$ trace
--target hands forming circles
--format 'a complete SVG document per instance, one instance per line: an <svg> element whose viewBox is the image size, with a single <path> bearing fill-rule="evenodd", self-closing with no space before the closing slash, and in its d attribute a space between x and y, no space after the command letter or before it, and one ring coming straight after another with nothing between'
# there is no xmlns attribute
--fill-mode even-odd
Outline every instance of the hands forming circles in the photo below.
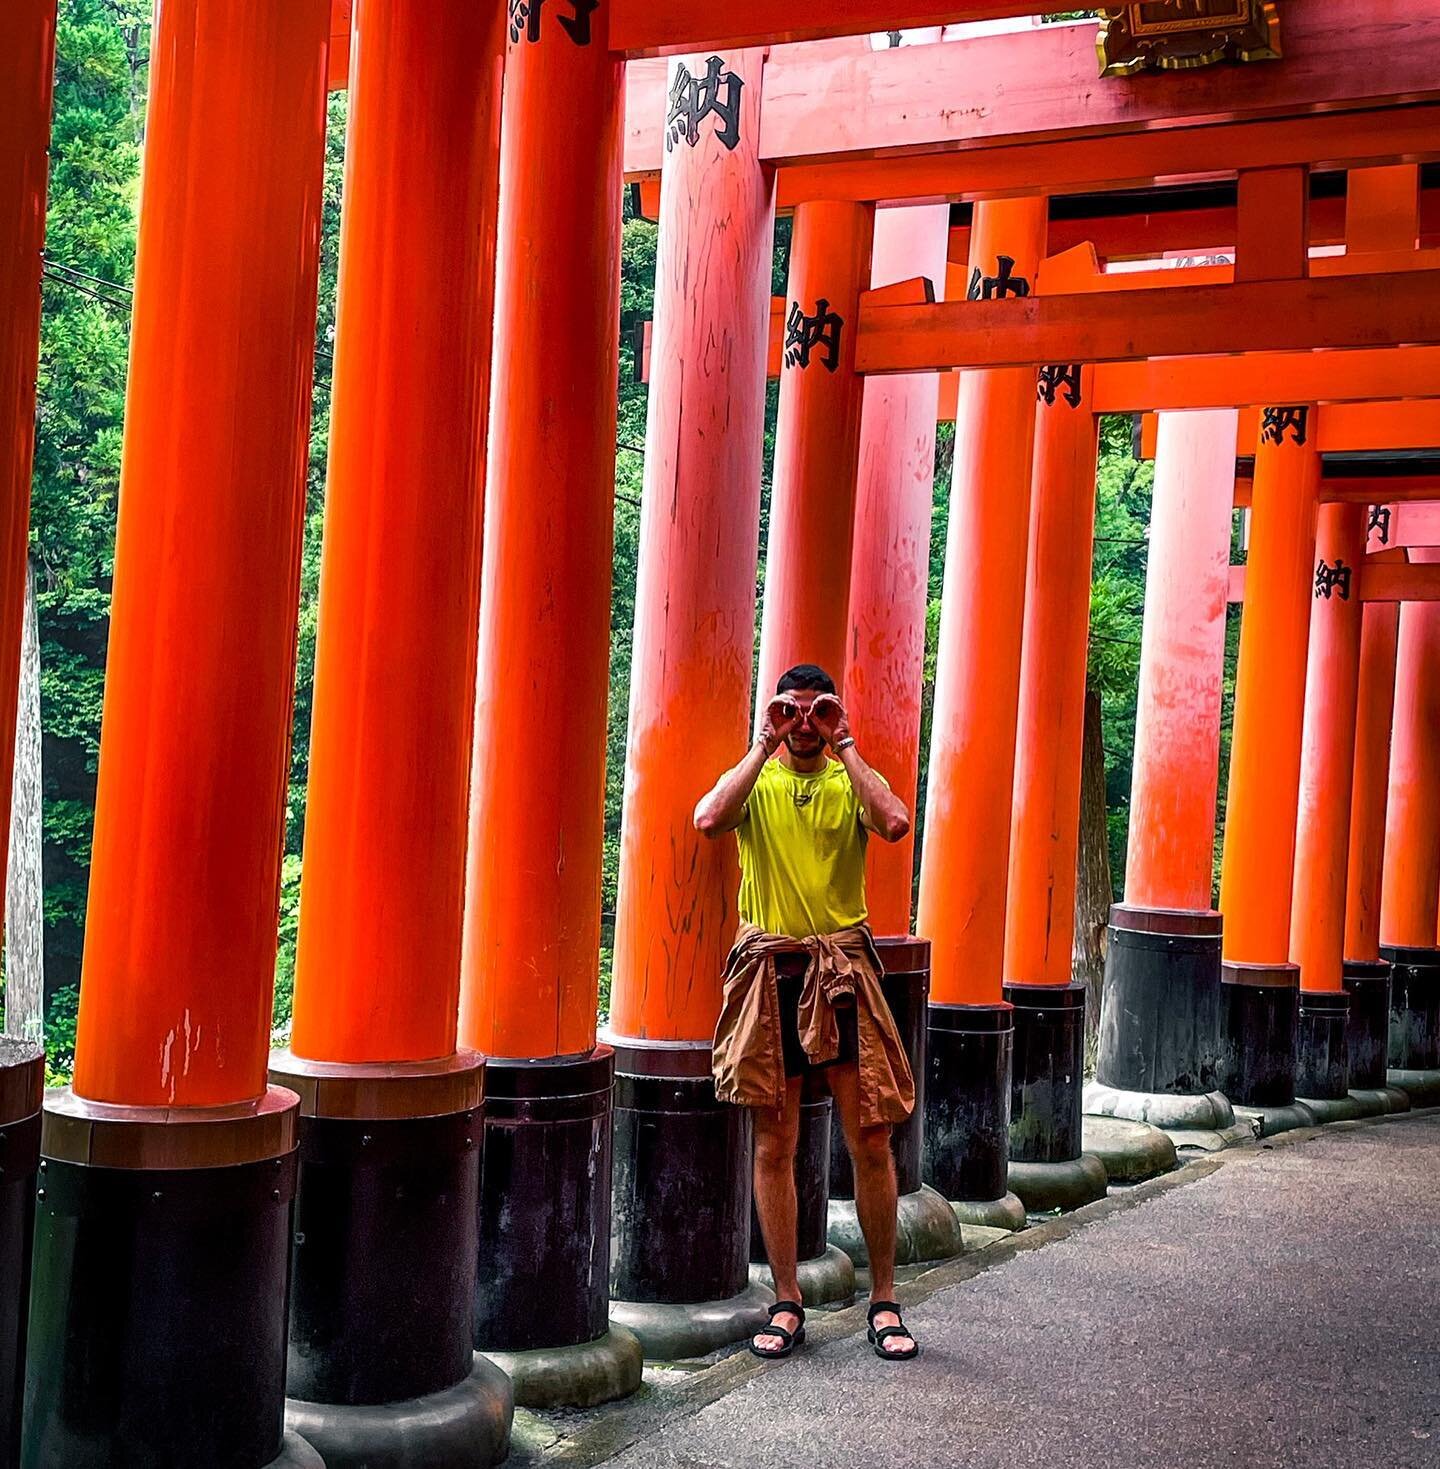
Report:
<svg viewBox="0 0 1440 1469"><path fill-rule="evenodd" d="M832 746L849 735L848 716L839 698L831 694L821 694L814 701L810 710L810 720L824 740Z"/></svg>

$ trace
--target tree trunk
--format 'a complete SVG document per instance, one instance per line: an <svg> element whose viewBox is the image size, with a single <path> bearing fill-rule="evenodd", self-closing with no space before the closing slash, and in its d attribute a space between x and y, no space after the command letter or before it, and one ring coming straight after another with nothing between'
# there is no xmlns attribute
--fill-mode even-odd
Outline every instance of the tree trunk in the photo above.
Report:
<svg viewBox="0 0 1440 1469"><path fill-rule="evenodd" d="M1086 1054L1086 1076L1093 1074L1103 979L1109 910L1113 899L1108 851L1108 832L1105 787L1105 762L1099 694L1087 689L1085 704L1077 878L1072 956L1072 978L1087 985Z"/></svg>

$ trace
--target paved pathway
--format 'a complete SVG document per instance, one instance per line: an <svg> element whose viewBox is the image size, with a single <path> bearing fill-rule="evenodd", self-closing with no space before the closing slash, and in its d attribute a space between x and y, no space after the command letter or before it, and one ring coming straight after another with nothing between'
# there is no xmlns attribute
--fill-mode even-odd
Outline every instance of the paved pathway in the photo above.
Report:
<svg viewBox="0 0 1440 1469"><path fill-rule="evenodd" d="M722 1466L989 1469L1436 1469L1440 1464L1440 1115L1307 1134L1229 1155L1210 1175L1126 1207L930 1294L907 1312L926 1349L909 1367L879 1362L856 1332L858 1312L825 1321L812 1347L786 1364L730 1358L695 1380L680 1412L632 1406L630 1424L608 1459L596 1440L586 1458L624 1469L718 1469Z"/></svg>

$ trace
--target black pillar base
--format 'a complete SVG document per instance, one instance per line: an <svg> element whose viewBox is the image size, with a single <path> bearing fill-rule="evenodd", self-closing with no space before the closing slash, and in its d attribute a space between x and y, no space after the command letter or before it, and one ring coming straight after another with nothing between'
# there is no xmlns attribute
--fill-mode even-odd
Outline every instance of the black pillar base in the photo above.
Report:
<svg viewBox="0 0 1440 1469"><path fill-rule="evenodd" d="M615 1052L614 1182L611 1248L611 1316L639 1336L648 1358L698 1355L749 1335L764 1322L767 1292L749 1283L752 1124L748 1109L719 1102L713 1086L710 1043L656 1045L610 1035Z"/></svg>
<svg viewBox="0 0 1440 1469"><path fill-rule="evenodd" d="M1309 992L1301 990L1299 997L1295 1094L1305 1100L1338 1101L1349 1098L1350 1074L1348 1030L1350 998L1346 992Z"/></svg>
<svg viewBox="0 0 1440 1469"><path fill-rule="evenodd" d="M813 1075L805 1079L794 1170L797 1190L797 1260L804 1262L821 1258L827 1251L828 1181L832 1171L832 1100L822 1081ZM754 1264L768 1264L768 1256L758 1216L754 1210L752 1201L749 1259Z"/></svg>
<svg viewBox="0 0 1440 1469"><path fill-rule="evenodd" d="M1099 1032L1096 1079L1101 1086L1141 1094L1203 1096L1219 1089L1222 918L1215 911L1152 909L1118 904L1112 908Z"/></svg>
<svg viewBox="0 0 1440 1469"><path fill-rule="evenodd" d="M1391 988L1389 1042L1389 1067L1402 1070L1432 1070L1440 1068L1440 947L1382 946L1381 955L1391 966Z"/></svg>
<svg viewBox="0 0 1440 1469"><path fill-rule="evenodd" d="M20 1460L21 1420L36 1184L39 1161L44 1074L43 1053L40 1044L0 1034L0 1469L14 1469Z"/></svg>
<svg viewBox="0 0 1440 1469"><path fill-rule="evenodd" d="M927 1064L925 1074L924 1163L925 1179L949 1201L985 1201L1002 1199L1008 1192L1007 1175L1014 1029L1012 1005L948 1005L932 1003L929 1007Z"/></svg>
<svg viewBox="0 0 1440 1469"><path fill-rule="evenodd" d="M1286 1108L1294 1102L1299 994L1299 966L1226 963L1223 967L1222 1000L1222 1043L1220 1088L1234 1104L1251 1108Z"/></svg>
<svg viewBox="0 0 1440 1469"><path fill-rule="evenodd" d="M876 938L876 947L883 964L881 986L910 1063L915 1085L915 1108L908 1120L891 1126L891 1148L895 1161L899 1196L917 1192L922 1187L928 1012L931 957L929 940L898 936ZM829 1197L836 1200L854 1200L854 1170L837 1115L833 1120L833 1136L830 1154Z"/></svg>
<svg viewBox="0 0 1440 1469"><path fill-rule="evenodd" d="M1345 960L1343 967L1343 983L1350 1000L1347 1030L1350 1078L1352 1088L1372 1090L1385 1088L1386 1084L1390 1006L1390 964L1385 961Z"/></svg>
<svg viewBox="0 0 1440 1469"><path fill-rule="evenodd" d="M1049 985L1005 984L1004 997L1013 1007L1014 1036L1008 1157L1013 1164L1071 1163L1081 1157L1082 1097L1084 1060L1086 989L1085 984Z"/></svg>
<svg viewBox="0 0 1440 1469"><path fill-rule="evenodd" d="M301 1097L287 1387L291 1421L317 1448L329 1467L429 1464L440 1451L465 1454L472 1463L498 1462L508 1447L510 1397L463 1389L473 1370L471 1331L483 1061L471 1052L433 1062L357 1065L317 1062L280 1052L271 1059L271 1079Z"/></svg>
<svg viewBox="0 0 1440 1469"><path fill-rule="evenodd" d="M30 1318L23 1461L31 1469L166 1469L203 1464L209 1469L258 1469L277 1460L301 1463L304 1450L285 1440L286 1311L296 1170L296 1096L273 1086L257 1104L179 1114L161 1108L130 1109L85 1102L67 1091L47 1101L44 1110Z"/></svg>

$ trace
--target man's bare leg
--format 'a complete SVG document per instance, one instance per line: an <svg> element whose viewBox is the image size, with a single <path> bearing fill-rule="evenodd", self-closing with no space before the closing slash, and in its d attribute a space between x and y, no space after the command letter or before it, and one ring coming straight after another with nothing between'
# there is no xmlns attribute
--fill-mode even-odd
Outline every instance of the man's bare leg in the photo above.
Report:
<svg viewBox="0 0 1440 1469"><path fill-rule="evenodd" d="M799 1130L802 1078L787 1078L785 1106L777 1110L753 1108L754 1142L754 1198L774 1282L777 1300L801 1301L797 1272L797 1219L798 1207L794 1168ZM765 1350L779 1350L784 1344L779 1337L762 1332L755 1337L755 1344ZM800 1318L787 1311L776 1316L773 1323L792 1333L800 1326Z"/></svg>
<svg viewBox="0 0 1440 1469"><path fill-rule="evenodd" d="M826 1074L851 1154L854 1176L857 1215L870 1260L871 1300L893 1300L896 1240L897 1184L888 1125L861 1127L858 1085L858 1062L826 1068ZM907 1336L893 1336L884 1342L884 1350L899 1354L908 1353L914 1342ZM901 1324L897 1314L882 1311L872 1323L876 1329Z"/></svg>

